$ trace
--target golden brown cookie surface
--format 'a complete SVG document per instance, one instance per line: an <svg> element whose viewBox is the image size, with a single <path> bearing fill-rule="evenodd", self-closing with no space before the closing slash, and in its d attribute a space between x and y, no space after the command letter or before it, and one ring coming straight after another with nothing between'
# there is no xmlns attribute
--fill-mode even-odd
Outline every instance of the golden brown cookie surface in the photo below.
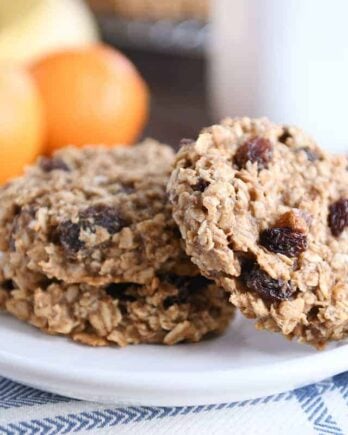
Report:
<svg viewBox="0 0 348 435"><path fill-rule="evenodd" d="M115 283L100 288L83 284L66 284L62 282L47 283L32 289L17 287L11 280L4 280L0 289L0 307L16 317L50 334L59 334L69 336L74 340L92 346L105 346L115 344L121 346L144 343L150 344L160 343L171 345L184 341L197 342L210 333L221 333L228 325L233 313L233 307L229 304L227 294L212 282L200 276L179 276L171 273L155 279L146 285L127 283Z"/></svg>
<svg viewBox="0 0 348 435"><path fill-rule="evenodd" d="M171 217L171 209L167 200L165 188L174 158L173 150L152 140L132 148L108 148L88 147L83 149L69 148L60 151L51 159L44 158L29 170L26 175L13 181L0 191L0 245L15 270L20 271L24 261L30 270L65 281L98 285L119 281L128 281L142 283L150 281L158 270L174 266L181 258L182 252L176 226Z"/></svg>
<svg viewBox="0 0 348 435"><path fill-rule="evenodd" d="M212 279L231 293L231 300L247 317L256 318L258 327L281 332L285 335L321 347L327 340L344 338L348 331L348 175L346 158L328 155L299 129L275 125L265 119L252 120L245 118L228 120L204 130L196 142L185 144L178 153L175 168L169 184L169 191L174 211L174 217L180 228L188 254L204 275Z"/></svg>
<svg viewBox="0 0 348 435"><path fill-rule="evenodd" d="M167 199L166 186L175 154L170 148L153 141L148 141L133 148L117 148L89 147L83 149L69 148L61 151L50 159L44 158L28 170L26 175L11 182L0 191L0 242L2 253L0 264L0 307L17 317L51 334L62 334L89 345L156 343L172 344L182 341L198 341L211 332L220 332L226 328L234 312L226 294L212 282L202 277L183 251L179 232L172 218L171 207Z"/></svg>

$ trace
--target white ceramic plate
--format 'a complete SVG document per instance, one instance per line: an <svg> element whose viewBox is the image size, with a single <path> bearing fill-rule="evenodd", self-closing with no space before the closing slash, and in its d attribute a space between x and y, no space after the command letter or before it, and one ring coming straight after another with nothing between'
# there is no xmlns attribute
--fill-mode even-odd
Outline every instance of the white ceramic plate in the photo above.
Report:
<svg viewBox="0 0 348 435"><path fill-rule="evenodd" d="M91 348L73 343L64 338L49 336L6 315L0 315L0 374L28 385L52 392L76 398L115 404L149 405L168 406L192 405L227 402L254 398L284 391L320 380L348 369L348 344L335 344L320 352L303 345L292 343L274 334L254 330L251 322L238 317L225 336L197 344L185 344L172 347L156 346L130 346L124 349L112 348Z"/></svg>

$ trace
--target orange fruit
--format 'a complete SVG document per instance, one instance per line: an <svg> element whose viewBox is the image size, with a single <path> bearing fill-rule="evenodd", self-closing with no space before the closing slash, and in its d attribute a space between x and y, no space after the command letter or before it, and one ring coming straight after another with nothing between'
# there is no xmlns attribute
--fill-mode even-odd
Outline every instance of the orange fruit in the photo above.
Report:
<svg viewBox="0 0 348 435"><path fill-rule="evenodd" d="M41 152L44 138L44 120L42 102L40 95L32 78L26 70L18 66L3 64L0 67L0 183L3 183L9 179L18 175L22 172L24 166L31 163Z"/></svg>
<svg viewBox="0 0 348 435"><path fill-rule="evenodd" d="M45 104L47 128L47 152L51 152L56 149L69 144L81 146L87 144L130 144L135 141L146 121L148 112L148 91L145 83L131 62L118 51L103 45L97 45L84 48L66 50L50 54L33 65L31 69Z"/></svg>

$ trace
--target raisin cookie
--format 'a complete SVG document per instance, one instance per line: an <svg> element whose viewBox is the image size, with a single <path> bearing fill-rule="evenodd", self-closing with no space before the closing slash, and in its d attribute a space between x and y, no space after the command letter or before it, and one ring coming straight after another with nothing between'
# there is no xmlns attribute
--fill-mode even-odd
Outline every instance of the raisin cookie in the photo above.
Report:
<svg viewBox="0 0 348 435"><path fill-rule="evenodd" d="M0 247L7 259L6 264L12 268L13 275L19 283L23 280L28 283L28 272L32 272L30 279L35 280L35 274L42 274L69 283L84 283L90 285L102 285L118 282L131 282L143 284L151 281L158 271L171 270L176 267L190 267L183 255L177 228L171 216L171 208L167 200L166 185L174 158L172 149L151 140L132 148L108 148L88 147L83 149L69 148L60 151L51 159L43 158L26 172L25 176L16 179L0 190Z"/></svg>
<svg viewBox="0 0 348 435"><path fill-rule="evenodd" d="M17 286L13 280L6 279L2 281L0 288L0 307L16 317L50 334L58 334L70 336L74 341L93 346L103 346L116 344L122 347L130 344L149 343L161 343L169 345L184 341L197 342L209 333L220 333L228 326L233 311L225 292L211 281L199 276L179 276L172 273L154 279L146 285L130 283L116 283L101 287L95 287L84 284L66 284L62 282L44 282L33 290Z"/></svg>
<svg viewBox="0 0 348 435"><path fill-rule="evenodd" d="M179 232L171 216L171 207L167 199L166 186L175 154L170 148L150 140L132 148L115 148L89 147L82 149L68 148L57 153L51 158L42 158L21 177L4 186L0 192L0 244L2 252L0 263L0 307L17 317L49 333L67 335L78 341L92 345L151 343L173 344L180 341L197 341L210 332L222 332L234 312L225 293L212 282L202 277L183 251Z"/></svg>
<svg viewBox="0 0 348 435"><path fill-rule="evenodd" d="M179 152L168 187L173 207L173 214L185 241L186 251L203 274L231 293L230 300L247 318L257 318L257 328L281 332L289 338L294 338L320 348L329 340L340 340L348 334L348 183L347 158L326 154L300 129L273 124L266 119L226 119L221 125L216 125L204 130L195 142L186 141Z"/></svg>

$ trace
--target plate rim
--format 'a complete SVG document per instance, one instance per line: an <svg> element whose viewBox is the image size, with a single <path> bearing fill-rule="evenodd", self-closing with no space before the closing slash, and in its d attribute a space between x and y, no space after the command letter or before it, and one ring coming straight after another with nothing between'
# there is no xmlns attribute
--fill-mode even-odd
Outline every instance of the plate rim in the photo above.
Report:
<svg viewBox="0 0 348 435"><path fill-rule="evenodd" d="M277 362L253 367L214 370L188 371L131 372L123 370L105 370L93 373L93 368L78 368L65 373L63 365L50 363L38 364L38 359L23 357L1 349L0 354L0 372L4 376L21 383L73 398L113 404L127 404L147 406L173 406L200 405L253 399L286 391L315 382L342 372L348 369L347 357L348 353L348 344L342 344L332 349L303 356L295 357L290 360ZM254 384L253 392L237 391L244 388L246 376L249 384ZM278 380L285 375L287 376L286 382L282 382L279 388ZM322 368L324 364L327 368L324 375ZM262 378L260 381L260 370L262 370ZM300 374L298 367L301 363ZM115 392L110 392L111 387ZM89 390L94 390L92 395Z"/></svg>

